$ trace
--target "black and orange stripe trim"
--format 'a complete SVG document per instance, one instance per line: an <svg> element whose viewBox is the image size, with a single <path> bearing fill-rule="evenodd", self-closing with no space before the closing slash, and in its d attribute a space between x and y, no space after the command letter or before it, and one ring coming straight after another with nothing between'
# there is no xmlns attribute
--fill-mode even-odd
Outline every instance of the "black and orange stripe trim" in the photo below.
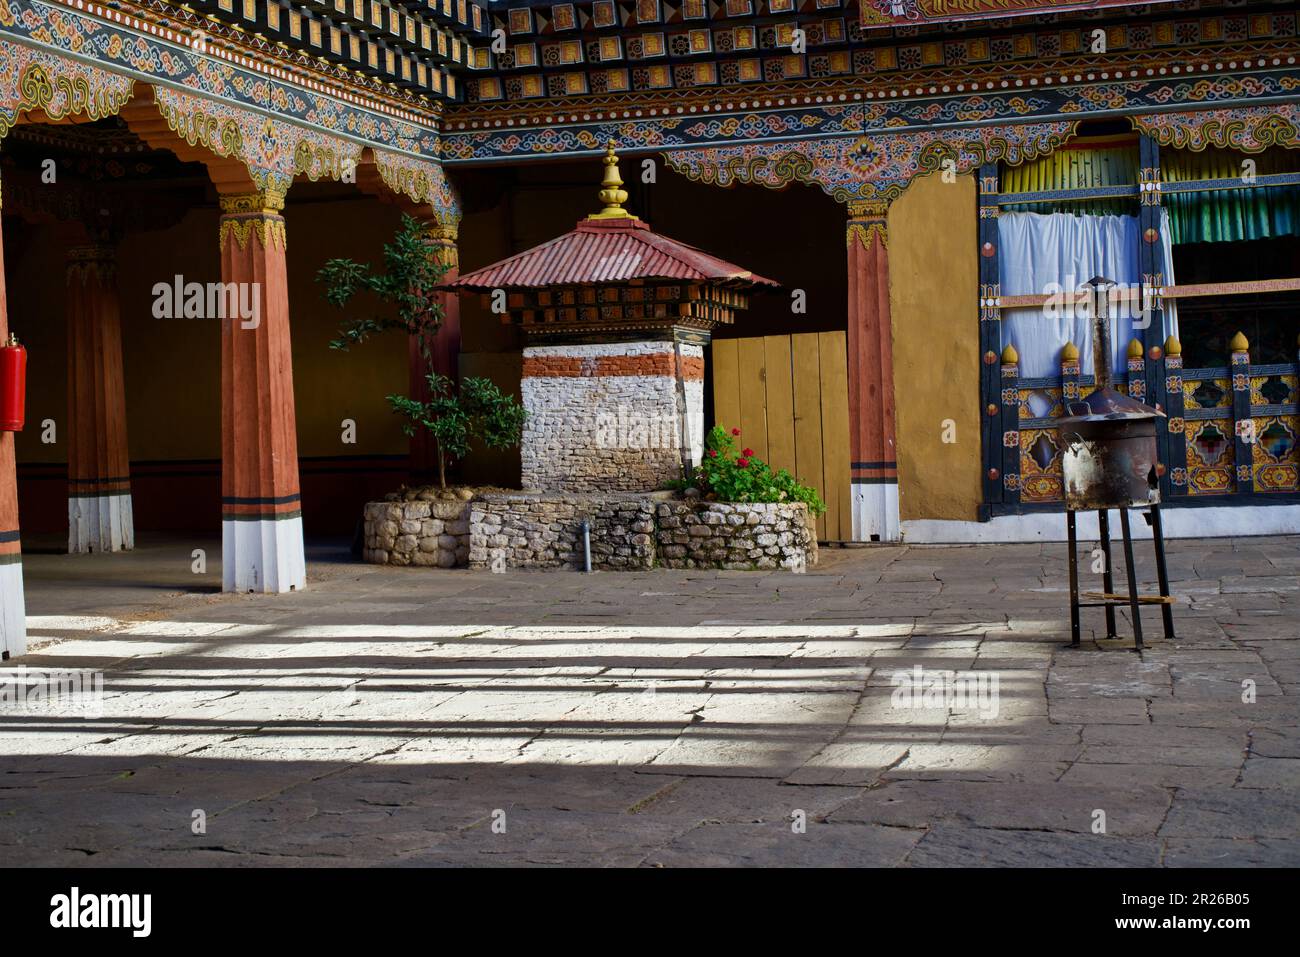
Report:
<svg viewBox="0 0 1300 957"><path fill-rule="evenodd" d="M274 521L301 518L301 495L296 493L275 497L250 497L222 496L222 521Z"/></svg>
<svg viewBox="0 0 1300 957"><path fill-rule="evenodd" d="M869 462L851 462L851 484L898 484L897 465L896 461L871 461Z"/></svg>
<svg viewBox="0 0 1300 957"><path fill-rule="evenodd" d="M20 532L16 529L0 531L0 565L21 563L21 549Z"/></svg>

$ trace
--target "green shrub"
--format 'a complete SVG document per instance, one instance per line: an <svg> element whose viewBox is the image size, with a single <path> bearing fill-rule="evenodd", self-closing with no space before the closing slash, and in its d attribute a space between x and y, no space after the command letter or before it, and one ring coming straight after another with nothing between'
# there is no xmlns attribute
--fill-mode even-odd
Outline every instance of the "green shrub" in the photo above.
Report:
<svg viewBox="0 0 1300 957"><path fill-rule="evenodd" d="M387 400L394 413L404 416L403 431L414 436L417 425L425 428L436 438L438 458L439 485L446 488L446 466L469 454L471 439L478 438L491 448L510 448L519 445L525 412L512 396L503 393L487 378L465 377L456 390L450 378L430 372L426 377L431 397L425 403L400 394L389 394Z"/></svg>
<svg viewBox="0 0 1300 957"><path fill-rule="evenodd" d="M825 512L826 506L815 489L801 484L785 469L773 471L767 463L755 456L752 449L744 448L737 451L737 439L741 433L737 428L727 430L721 426L713 426L706 439L704 460L696 469L692 481L673 483L679 488L694 485L705 495L721 502L759 503L803 502L815 517Z"/></svg>

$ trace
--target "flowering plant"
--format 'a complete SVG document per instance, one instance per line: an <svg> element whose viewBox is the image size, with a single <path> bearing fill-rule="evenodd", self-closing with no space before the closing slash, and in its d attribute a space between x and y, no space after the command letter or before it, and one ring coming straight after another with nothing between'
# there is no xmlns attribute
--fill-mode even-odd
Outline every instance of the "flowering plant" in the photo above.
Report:
<svg viewBox="0 0 1300 957"><path fill-rule="evenodd" d="M785 469L773 471L767 463L756 457L753 449L746 447L737 452L737 440L741 434L740 430L714 426L706 438L704 459L696 469L692 481L676 483L682 487L692 484L707 496L719 501L757 503L804 502L814 516L822 514L827 508L815 489L801 484Z"/></svg>

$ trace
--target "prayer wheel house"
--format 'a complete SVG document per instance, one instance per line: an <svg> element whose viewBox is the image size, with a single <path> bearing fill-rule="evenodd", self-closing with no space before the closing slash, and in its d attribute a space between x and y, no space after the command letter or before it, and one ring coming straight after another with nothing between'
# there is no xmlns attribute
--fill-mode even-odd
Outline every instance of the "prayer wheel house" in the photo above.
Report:
<svg viewBox="0 0 1300 957"><path fill-rule="evenodd" d="M641 492L662 488L666 482L686 475L703 454L705 354L712 329L732 322L754 288L778 288L778 284L700 250L661 235L623 208L626 198L613 141L609 142L599 197L604 207L562 236L446 283L448 289L482 292L488 308L520 324L526 336L521 387L526 416L521 452L522 486L526 491Z"/></svg>
<svg viewBox="0 0 1300 957"><path fill-rule="evenodd" d="M376 563L451 566L638 570L655 566L801 569L816 562L817 542L806 504L796 502L754 504L675 499L665 486L689 474L704 452L705 351L713 328L732 321L752 290L779 284L658 233L622 207L627 200L612 140L604 157L603 208L560 237L444 284L446 289L482 292L488 307L524 330L521 389L526 416L521 445L522 493L481 492L462 502L420 501L432 492L408 493L404 501L374 502L366 507L365 560Z"/></svg>

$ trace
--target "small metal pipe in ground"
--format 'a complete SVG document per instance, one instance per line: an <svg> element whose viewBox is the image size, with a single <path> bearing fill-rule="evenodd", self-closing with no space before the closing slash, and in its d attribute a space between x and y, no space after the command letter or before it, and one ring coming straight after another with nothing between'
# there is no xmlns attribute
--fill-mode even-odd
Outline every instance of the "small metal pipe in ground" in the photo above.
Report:
<svg viewBox="0 0 1300 957"><path fill-rule="evenodd" d="M585 519L581 521L581 527L583 540L584 558L584 572L589 574L592 570L590 531L590 524L589 520Z"/></svg>

